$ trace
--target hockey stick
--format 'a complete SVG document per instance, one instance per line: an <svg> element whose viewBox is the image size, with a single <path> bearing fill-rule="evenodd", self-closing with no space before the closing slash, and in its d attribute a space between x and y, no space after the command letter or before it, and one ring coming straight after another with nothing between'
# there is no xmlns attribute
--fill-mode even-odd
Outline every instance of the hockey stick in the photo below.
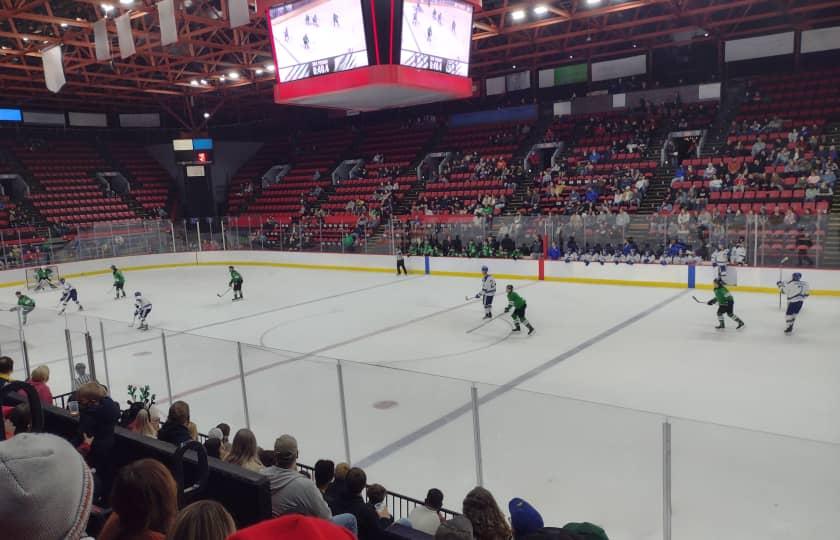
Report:
<svg viewBox="0 0 840 540"><path fill-rule="evenodd" d="M699 300L696 296L692 296L691 298L696 302L702 304L707 304L707 302Z"/></svg>
<svg viewBox="0 0 840 540"><path fill-rule="evenodd" d="M491 318L483 322L477 326L473 328L466 331L467 334L471 333L483 327L488 324L505 315L504 311L503 313L502 313Z"/></svg>
<svg viewBox="0 0 840 540"><path fill-rule="evenodd" d="M229 287L222 293L217 293L217 297L221 298L225 296L231 289L231 287Z"/></svg>
<svg viewBox="0 0 840 540"><path fill-rule="evenodd" d="M782 283L782 269L784 265L789 259L789 257L785 257L780 261L779 270L779 277L778 281ZM778 309L781 310L782 308L782 303L783 291L780 287L779 294L779 305Z"/></svg>

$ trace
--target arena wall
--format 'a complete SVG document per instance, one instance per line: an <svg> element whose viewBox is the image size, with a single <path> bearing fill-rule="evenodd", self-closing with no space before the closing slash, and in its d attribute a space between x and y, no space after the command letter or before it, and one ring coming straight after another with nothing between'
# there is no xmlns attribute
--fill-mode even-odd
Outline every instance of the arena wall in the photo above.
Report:
<svg viewBox="0 0 840 540"><path fill-rule="evenodd" d="M487 265L496 278L607 285L710 289L716 270L710 266L598 264L568 263L557 261L449 258L439 257L408 257L405 262L410 273L457 277L479 277L481 265ZM211 251L209 252L157 254L114 258L59 264L60 274L69 278L108 274L110 265L114 264L127 271L139 271L194 266L224 266L228 265L327 270L391 273L395 271L394 258L386 255L345 254L262 251ZM756 268L742 267L736 269L738 286L732 290L777 294L775 284L779 277L779 268ZM832 270L800 269L815 295L840 296L840 271ZM24 269L0 271L0 287L21 287L25 285ZM788 279L794 268L784 268L784 278Z"/></svg>

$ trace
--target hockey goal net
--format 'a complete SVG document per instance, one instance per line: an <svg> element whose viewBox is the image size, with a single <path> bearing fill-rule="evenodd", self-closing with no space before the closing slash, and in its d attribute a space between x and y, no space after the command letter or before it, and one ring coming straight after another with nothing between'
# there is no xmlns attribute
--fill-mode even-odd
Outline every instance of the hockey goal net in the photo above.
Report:
<svg viewBox="0 0 840 540"><path fill-rule="evenodd" d="M50 280L56 287L59 285L58 281L60 277L58 266L53 265L46 266L36 267L26 269L26 288L29 290L34 290L38 287L39 281L39 275L38 271L46 269ZM45 287L49 288L49 284Z"/></svg>

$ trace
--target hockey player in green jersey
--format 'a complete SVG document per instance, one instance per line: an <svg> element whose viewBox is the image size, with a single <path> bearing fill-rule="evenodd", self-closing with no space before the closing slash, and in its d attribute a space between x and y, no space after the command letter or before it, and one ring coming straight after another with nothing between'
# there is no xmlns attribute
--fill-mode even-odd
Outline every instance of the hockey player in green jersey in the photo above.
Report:
<svg viewBox="0 0 840 540"><path fill-rule="evenodd" d="M528 330L528 334L531 335L535 330L534 328L526 318L525 313L527 305L525 299L513 291L513 285L508 284L506 287L508 305L505 309L505 313L506 313L513 309L512 318L514 322L513 332L521 332L520 323L524 324Z"/></svg>
<svg viewBox="0 0 840 540"><path fill-rule="evenodd" d="M25 324L27 323L27 318L28 314L32 312L35 308L35 304L34 300L18 291L15 294L17 298L17 306L13 307L8 311L20 311L21 315L22 323Z"/></svg>
<svg viewBox="0 0 840 540"><path fill-rule="evenodd" d="M229 287L233 288L234 294L233 302L235 301L243 299L242 289L243 279L241 275L233 266L229 266L230 278Z"/></svg>
<svg viewBox="0 0 840 540"><path fill-rule="evenodd" d="M126 296L124 289L125 282L125 278L122 272L114 265L110 266L114 282L113 286L115 290L115 299L125 298Z"/></svg>
<svg viewBox="0 0 840 540"><path fill-rule="evenodd" d="M57 288L57 286L52 280L52 276L53 272L49 267L36 268L35 271L37 282L36 291L42 290L45 286L49 285L53 289Z"/></svg>
<svg viewBox="0 0 840 540"><path fill-rule="evenodd" d="M737 325L736 329L740 329L746 325L738 316L734 314L734 299L732 295L726 287L722 279L719 278L714 280L714 295L716 296L707 302L708 305L718 304L717 316L719 323L716 329L725 329L724 316L726 315L735 321Z"/></svg>

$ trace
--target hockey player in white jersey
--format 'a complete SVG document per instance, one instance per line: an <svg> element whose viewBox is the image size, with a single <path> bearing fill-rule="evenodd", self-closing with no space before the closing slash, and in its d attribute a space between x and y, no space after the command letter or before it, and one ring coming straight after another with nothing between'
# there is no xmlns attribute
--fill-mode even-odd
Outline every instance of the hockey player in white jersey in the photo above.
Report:
<svg viewBox="0 0 840 540"><path fill-rule="evenodd" d="M71 301L75 302L79 311L83 311L83 307L79 302L77 289L63 278L60 278L59 282L63 290L62 296L60 301L61 307L59 314L63 314L64 313L68 303Z"/></svg>
<svg viewBox="0 0 840 540"><path fill-rule="evenodd" d="M148 330L148 326L146 320L152 309L152 303L138 291L134 293L135 299L135 308L134 319L132 322L132 327L135 319L136 321L139 317L140 323L138 327L141 330Z"/></svg>
<svg viewBox="0 0 840 540"><path fill-rule="evenodd" d="M721 243L711 256L712 266L717 268L717 277L726 282L727 270L727 265L729 264L730 254L730 250Z"/></svg>
<svg viewBox="0 0 840 540"><path fill-rule="evenodd" d="M735 246L730 250L730 263L734 266L742 266L746 265L747 250L744 245L743 240L739 240Z"/></svg>
<svg viewBox="0 0 840 540"><path fill-rule="evenodd" d="M493 276L489 274L488 267L483 265L481 269L482 275L481 291L475 295L475 298L481 298L484 306L485 314L484 318L488 319L492 318L492 306L494 297L496 293L496 282Z"/></svg>
<svg viewBox="0 0 840 540"><path fill-rule="evenodd" d="M810 295L810 287L808 283L801 280L802 276L799 272L792 273L792 279L786 283L782 281L777 282L777 285L788 299L786 314L786 320L787 326L784 332L788 335L792 333L795 320L802 308L804 300Z"/></svg>

